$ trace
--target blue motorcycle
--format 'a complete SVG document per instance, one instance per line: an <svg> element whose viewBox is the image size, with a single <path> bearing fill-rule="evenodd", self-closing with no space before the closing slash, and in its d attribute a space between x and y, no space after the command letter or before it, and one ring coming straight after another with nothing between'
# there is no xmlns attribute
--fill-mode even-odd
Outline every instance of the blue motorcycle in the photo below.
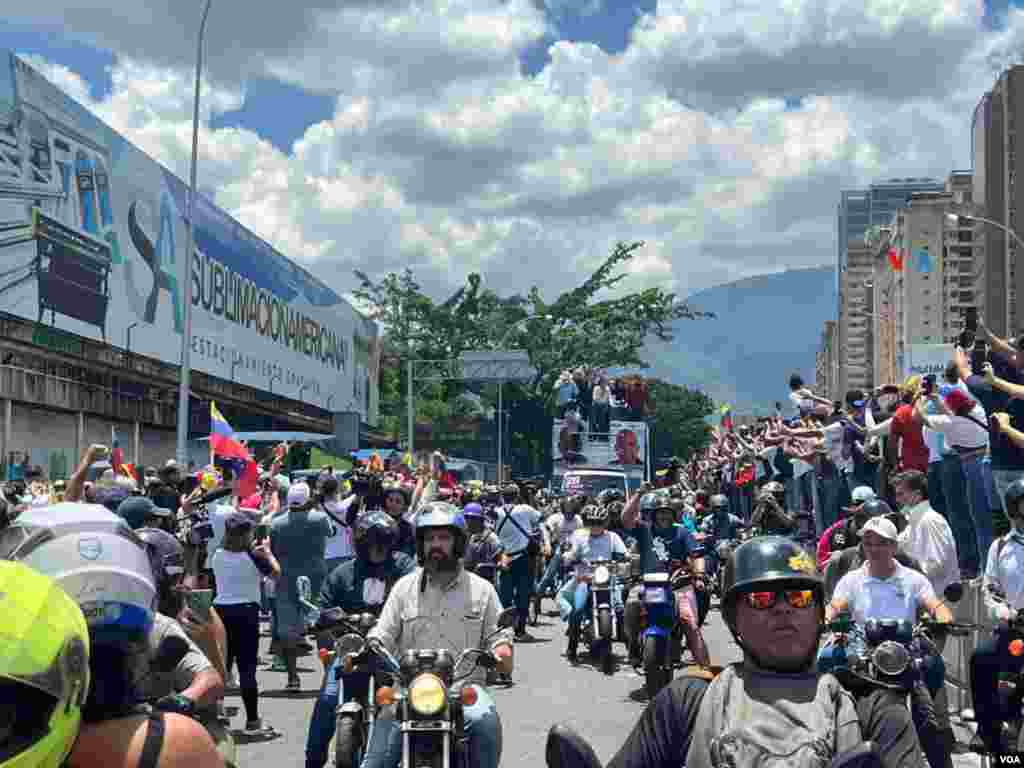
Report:
<svg viewBox="0 0 1024 768"><path fill-rule="evenodd" d="M673 660L674 650L680 642L681 634L678 624L672 580L668 573L645 574L640 597L643 608L641 615L641 633L642 661L648 698L652 698L672 680L674 667Z"/></svg>

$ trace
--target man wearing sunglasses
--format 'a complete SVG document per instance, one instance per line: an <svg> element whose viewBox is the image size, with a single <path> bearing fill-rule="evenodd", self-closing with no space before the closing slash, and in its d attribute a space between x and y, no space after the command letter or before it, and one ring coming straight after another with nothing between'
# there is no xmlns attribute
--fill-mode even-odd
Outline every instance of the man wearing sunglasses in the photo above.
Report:
<svg viewBox="0 0 1024 768"><path fill-rule="evenodd" d="M931 614L936 621L945 623L954 621L950 609L939 600L930 581L926 576L899 563L896 557L898 546L898 532L892 521L884 517L873 517L867 521L861 530L861 540L866 560L861 567L848 573L837 583L831 603L826 607L826 622L841 613L851 613L858 631L870 619L894 619L915 623L921 613ZM921 743L932 768L951 768L951 752L955 739L949 720L944 691L944 666L940 655L923 648L916 648L923 655L924 667L923 679L911 690L911 706ZM819 653L819 668L828 671L845 663L846 649L830 642ZM855 630L850 639L851 644L860 642L860 634ZM904 693L894 691L890 694L899 700L903 700Z"/></svg>
<svg viewBox="0 0 1024 768"><path fill-rule="evenodd" d="M608 768L706 768L727 763L742 768L770 765L825 765L833 757L871 740L879 745L886 768L920 768L920 746L903 702L874 697L857 704L832 675L818 673L814 664L824 613L822 585L813 560L798 544L782 537L760 537L738 546L727 564L722 614L745 658L716 675L691 673L666 687L655 697Z"/></svg>

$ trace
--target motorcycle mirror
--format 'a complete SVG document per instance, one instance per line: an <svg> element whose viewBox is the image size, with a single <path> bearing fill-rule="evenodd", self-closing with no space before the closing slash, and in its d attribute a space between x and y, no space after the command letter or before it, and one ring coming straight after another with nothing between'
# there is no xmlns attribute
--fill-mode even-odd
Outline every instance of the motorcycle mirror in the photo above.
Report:
<svg viewBox="0 0 1024 768"><path fill-rule="evenodd" d="M946 601L952 603L957 603L962 599L964 590L963 584L960 582L954 582L946 587L943 593L943 595Z"/></svg>
<svg viewBox="0 0 1024 768"><path fill-rule="evenodd" d="M876 743L869 741L835 756L830 763L830 768L883 768L880 748Z"/></svg>
<svg viewBox="0 0 1024 768"><path fill-rule="evenodd" d="M549 729L545 750L545 757L548 768L602 768L601 763L591 746L568 725L556 724Z"/></svg>

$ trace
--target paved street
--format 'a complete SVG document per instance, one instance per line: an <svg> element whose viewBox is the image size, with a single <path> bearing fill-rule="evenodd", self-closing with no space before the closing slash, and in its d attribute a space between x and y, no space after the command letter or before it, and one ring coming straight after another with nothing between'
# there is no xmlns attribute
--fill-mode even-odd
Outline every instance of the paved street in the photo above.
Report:
<svg viewBox="0 0 1024 768"><path fill-rule="evenodd" d="M611 758L646 705L642 676L623 664L612 678L589 666L583 654L578 668L570 668L564 657L565 637L552 600L545 600L545 609L554 614L542 618L540 626L529 629L537 642L516 644L515 685L494 689L504 727L503 765L510 768L543 766L544 736L554 722L568 722L589 740L603 762ZM244 736L239 737L240 764L244 767L302 768L307 727L321 678L320 663L312 654L301 661L304 690L300 695L284 693L285 674L260 670L261 715L282 733L270 742L242 743ZM714 608L703 631L716 664L738 660L739 651ZM974 756L955 756L955 768L972 768L980 762ZM241 707L239 696L228 696L228 707ZM233 720L233 727L241 728L243 716L240 712ZM616 652L623 653L622 644L615 644Z"/></svg>

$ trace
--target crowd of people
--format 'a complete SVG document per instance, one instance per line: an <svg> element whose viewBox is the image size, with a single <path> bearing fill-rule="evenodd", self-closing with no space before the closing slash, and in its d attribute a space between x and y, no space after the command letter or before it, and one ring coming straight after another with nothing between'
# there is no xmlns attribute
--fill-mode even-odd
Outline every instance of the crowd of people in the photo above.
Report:
<svg viewBox="0 0 1024 768"><path fill-rule="evenodd" d="M1024 657L1007 649L1024 639L1016 612L1024 606L1024 425L1015 398L1024 397L1018 346L988 335L992 350L983 362L959 350L939 380L921 376L832 402L811 392L796 375L790 381L792 412L736 428L715 429L711 446L686 462L675 460L633 493L562 494L531 481L493 485L457 482L440 453L370 460L343 474L330 467L293 479L283 470L288 445L279 446L260 469L256 491L243 493L244 474L230 462L185 469L173 460L135 473L95 467L110 451L91 445L67 481L47 482L33 471L0 486L0 599L5 601L0 677L6 691L0 740L8 755L31 755L19 766L237 766L233 733L260 740L278 733L260 714L260 625L270 631L269 670L282 673L285 691L300 692L299 658L319 651L325 667L306 736L306 768L326 766L339 705L366 689L367 673L333 654L332 622L370 614L369 639L395 655L422 648L448 648L453 655L481 643L494 664L474 677L464 711L468 765L495 768L501 761L502 723L488 686L513 676L513 644L529 639L528 619L544 599L554 599L565 626L566 658L576 664L591 613L596 563L621 562L610 598L631 663L640 666L647 580L671 576L673 616L692 662L684 675L655 696L611 766L717 765L710 756L728 754L736 767L772 764L823 766L832 756L873 742L884 766L949 768L955 740L946 700L941 653L954 587L979 575L996 633L978 644L969 662L979 751L1001 752L1009 746L1004 722L1020 718L1020 704L999 698L1000 674L1024 670ZM913 623L929 616L924 640L911 645L920 677L907 692L881 686L849 686L841 673L866 641L862 632L837 629L840 616L860 627L881 619ZM401 760L404 739L396 710L383 707L360 760L368 768L394 768ZM722 670L702 631L715 595L726 626L743 652L743 661ZM244 708L244 728L233 730L222 701L227 691L238 691ZM513 609L509 630L503 631L502 607Z"/></svg>

